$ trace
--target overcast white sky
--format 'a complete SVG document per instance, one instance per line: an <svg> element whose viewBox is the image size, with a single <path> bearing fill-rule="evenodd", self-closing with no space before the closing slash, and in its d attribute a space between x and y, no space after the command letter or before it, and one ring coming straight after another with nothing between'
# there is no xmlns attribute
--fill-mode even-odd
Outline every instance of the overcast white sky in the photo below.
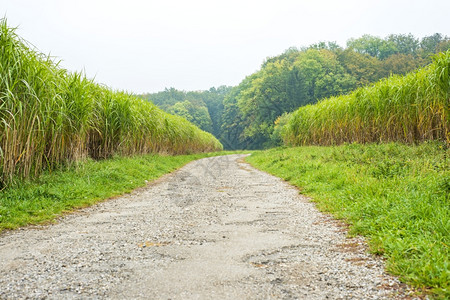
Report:
<svg viewBox="0 0 450 300"><path fill-rule="evenodd" d="M167 86L183 90L206 90L213 86L236 85L246 76L257 70L266 57L280 54L289 47L300 47L323 41L335 41L343 47L349 38L370 34L384 37L392 33L412 33L418 38L438 32L450 36L450 1L446 0L338 0L228 0L224 1L202 0L79 0L75 1L57 0L0 0L0 17L6 16L10 26L19 27L18 34L38 48L42 52L55 56L62 61L62 66L73 71L85 70L88 76L113 88L137 93L161 91Z"/></svg>

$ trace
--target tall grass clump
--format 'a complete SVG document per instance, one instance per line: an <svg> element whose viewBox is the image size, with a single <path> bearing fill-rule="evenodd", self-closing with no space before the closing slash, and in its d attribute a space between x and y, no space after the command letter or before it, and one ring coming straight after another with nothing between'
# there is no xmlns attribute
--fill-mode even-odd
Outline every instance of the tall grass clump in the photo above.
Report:
<svg viewBox="0 0 450 300"><path fill-rule="evenodd" d="M152 104L127 93L112 90L87 79L83 73L71 73L61 67L49 57L40 53L16 35L15 29L8 27L5 19L0 19L0 189L15 178L26 178L38 175L45 169L51 169L85 157L106 158L116 155L129 155L160 152L174 154L204 152L222 149L222 145L211 134L204 132L184 119L167 114Z"/></svg>
<svg viewBox="0 0 450 300"><path fill-rule="evenodd" d="M387 142L396 141L410 143L428 140L440 140L450 144L449 81L450 50L437 55L431 65L405 76L392 76L373 85L359 89L347 95L325 99L314 105L303 106L292 114L288 122L282 130L283 140L287 145L305 145L309 144L328 145L346 143Z"/></svg>

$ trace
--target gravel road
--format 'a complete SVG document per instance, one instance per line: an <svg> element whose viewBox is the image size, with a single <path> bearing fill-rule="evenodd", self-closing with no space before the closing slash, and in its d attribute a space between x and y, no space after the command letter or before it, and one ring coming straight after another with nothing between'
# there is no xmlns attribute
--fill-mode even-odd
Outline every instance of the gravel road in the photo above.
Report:
<svg viewBox="0 0 450 300"><path fill-rule="evenodd" d="M345 226L316 210L315 206L291 186L277 178L255 169L243 162L244 155L230 155L199 160L132 193L77 212L61 218L57 224L11 231L0 235L0 299L220 299L404 299L407 292L406 287L384 272L382 259L368 255L362 238L347 238Z"/></svg>

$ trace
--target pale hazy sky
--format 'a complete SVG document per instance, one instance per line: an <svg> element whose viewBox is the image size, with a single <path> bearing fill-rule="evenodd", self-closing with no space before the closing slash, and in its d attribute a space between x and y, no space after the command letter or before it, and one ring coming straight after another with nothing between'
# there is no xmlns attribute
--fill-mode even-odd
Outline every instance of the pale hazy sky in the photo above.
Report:
<svg viewBox="0 0 450 300"><path fill-rule="evenodd" d="M228 0L224 1L202 0L118 0L0 0L0 17L6 16L10 26L19 27L17 33L41 51L62 60L62 66L73 71L85 70L88 77L114 88L136 93L161 91L167 86L183 90L203 90L222 85L236 85L246 76L257 70L266 57L278 55L291 46L300 47L323 41L335 41L343 47L349 38L370 34L382 37L392 33L411 33L418 38L438 32L450 36L450 0L373 0L369 1L355 0Z"/></svg>

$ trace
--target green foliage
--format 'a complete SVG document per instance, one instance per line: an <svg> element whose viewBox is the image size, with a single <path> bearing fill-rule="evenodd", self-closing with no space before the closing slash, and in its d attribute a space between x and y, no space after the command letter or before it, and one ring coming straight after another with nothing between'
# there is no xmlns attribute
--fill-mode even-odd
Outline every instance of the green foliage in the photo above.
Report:
<svg viewBox="0 0 450 300"><path fill-rule="evenodd" d="M360 38L356 39L350 39L347 43L347 47L351 48L360 53L368 54L379 59L384 59L393 54L397 53L397 50L395 42L391 40L385 40L378 37L373 36L369 35L364 35Z"/></svg>
<svg viewBox="0 0 450 300"><path fill-rule="evenodd" d="M300 54L297 60L294 64L298 69L304 80L307 84L307 89L310 100L303 104L314 102L322 98L330 96L337 95L348 92L355 88L356 79L345 71L344 67L340 63L336 54L328 50L315 50L311 49Z"/></svg>
<svg viewBox="0 0 450 300"><path fill-rule="evenodd" d="M165 111L167 111L169 107L170 107L179 102L183 102L186 98L186 93L173 88L167 89L167 88L163 91L158 93L152 94L146 94L142 95L143 98L149 100L156 105Z"/></svg>
<svg viewBox="0 0 450 300"><path fill-rule="evenodd" d="M19 38L3 19L0 23L0 182L0 189L15 177L24 178L39 175L43 169L52 169L88 156L95 158L104 158L116 155L131 155L139 153L167 152L177 154L191 152L213 151L222 147L218 140L208 133L202 131L184 119L167 114L148 102L123 92L117 92L96 84L79 73L71 73L61 68L49 58L39 53Z"/></svg>
<svg viewBox="0 0 450 300"><path fill-rule="evenodd" d="M404 54L398 53L400 54L394 54L390 56L381 62L380 74L380 78L385 78L392 74L404 75L426 65L428 61L419 57L414 58L412 54Z"/></svg>
<svg viewBox="0 0 450 300"><path fill-rule="evenodd" d="M185 101L176 103L168 109L169 113L180 116L199 127L201 129L208 132L212 132L212 123L207 107L203 106L197 106L190 102L186 100Z"/></svg>
<svg viewBox="0 0 450 300"><path fill-rule="evenodd" d="M357 88L366 86L392 74L405 74L431 63L430 55L450 48L450 39L439 34L431 35L420 40L411 35L393 34L383 39L368 35L349 40L347 49L343 49L334 42L321 42L299 49L292 47L276 57L267 58L258 71L246 77L237 87L232 88L223 87L200 92L181 92L172 88L156 94L148 94L143 96L167 111L181 115L216 136L227 149L257 149L270 147L279 143L279 131L275 133L275 121L282 115L293 111L300 107L314 103L323 98L345 94ZM192 102L194 109L204 110L206 106L212 122L212 130L203 122L196 121L192 112L188 113L186 101Z"/></svg>
<svg viewBox="0 0 450 300"><path fill-rule="evenodd" d="M394 45L397 52L401 54L408 55L415 55L419 49L420 45L420 41L411 34L406 35L398 34L392 34L387 37L388 41Z"/></svg>
<svg viewBox="0 0 450 300"><path fill-rule="evenodd" d="M224 97L228 94L232 87L220 86L220 87L211 89L207 91L203 91L189 92L179 91L173 88L167 89L164 91L152 94L147 94L141 95L141 98L148 100L152 102L167 112L181 116L185 118L202 129L213 134L215 136L220 138L222 121L223 105ZM197 109L201 112L196 112Z"/></svg>
<svg viewBox="0 0 450 300"><path fill-rule="evenodd" d="M223 106L224 99L229 93L231 91L231 87L227 86L221 86L217 88L211 88L207 93L203 92L202 94L203 98L202 98L206 105L212 121L213 131L212 130L213 135L220 139L222 122L222 118L224 105Z"/></svg>
<svg viewBox="0 0 450 300"><path fill-rule="evenodd" d="M296 108L295 99L289 96L296 94L300 94L302 89L306 89L301 85L301 81L295 80L296 73L294 72L292 67L288 65L286 61L282 60L267 64L261 71L256 74L248 88L241 90L237 100L237 104L244 118L248 120L243 132L243 137L253 142L248 147L253 148L257 147L269 139L271 132L271 128L273 123L279 115L286 111L291 111Z"/></svg>
<svg viewBox="0 0 450 300"><path fill-rule="evenodd" d="M249 87L255 74L248 76L237 86L233 88L229 94L225 96L223 103L224 107L223 110L221 132L220 139L226 149L249 149L248 145L250 141L246 140L243 134L245 127L249 123L249 119L244 117L238 105L238 97L243 89L245 89Z"/></svg>
<svg viewBox="0 0 450 300"><path fill-rule="evenodd" d="M410 35L391 35L384 39L367 35L360 38L349 40L347 49L343 49L333 42L321 42L302 49L290 48L282 54L276 57L268 58L263 64L260 70L243 80L239 86L235 88L224 103L224 111L221 136L227 138L220 140L226 145L231 145L232 149L244 147L250 149L256 149L268 147L277 143L278 133L274 135L275 121L282 114L291 112L299 107L314 103L323 98L345 94L358 87L362 87L393 74L405 74L430 63L429 54L445 48L449 39L438 34L424 38L422 42Z"/></svg>
<svg viewBox="0 0 450 300"><path fill-rule="evenodd" d="M363 35L362 37L355 39L350 39L347 43L347 47L352 49L359 53L366 54L379 59L383 60L395 54L400 54L416 56L428 57L437 53L447 51L450 45L450 38L437 33L433 35L425 37L420 41L411 34L406 35L398 34L392 34L384 39L375 36L367 35Z"/></svg>
<svg viewBox="0 0 450 300"><path fill-rule="evenodd" d="M429 56L433 54L446 51L450 49L450 38L446 36L442 36L441 34L437 33L434 34L423 38L420 43L421 48L420 50L420 54L425 57Z"/></svg>
<svg viewBox="0 0 450 300"><path fill-rule="evenodd" d="M319 144L324 145L338 144L346 142L385 142L392 141L415 142L429 140L440 140L450 143L449 96L450 79L449 75L450 59L450 50L435 57L434 63L423 69L405 76L393 76L374 85L358 89L349 95L328 98L316 104L302 107L292 114L283 136L285 143L292 145Z"/></svg>
<svg viewBox="0 0 450 300"><path fill-rule="evenodd" d="M274 129L270 139L272 143L271 147L281 146L283 143L283 137L285 129L287 128L286 125L289 122L290 116L288 113L284 113L283 115L279 116L275 122L274 123Z"/></svg>
<svg viewBox="0 0 450 300"><path fill-rule="evenodd" d="M355 78L357 87L360 87L376 81L383 77L382 68L382 62L376 58L371 56L367 54L363 54L356 52L351 48L347 48L347 49L337 52L337 58L344 69L345 69L346 73Z"/></svg>
<svg viewBox="0 0 450 300"><path fill-rule="evenodd" d="M114 157L110 159L95 161L91 159L75 164L70 167L52 172L45 171L39 178L33 181L21 181L0 192L0 230L16 228L30 224L36 224L52 220L62 213L78 208L88 206L108 198L129 192L138 187L145 186L148 182L174 170L193 160L209 156L219 155L224 153L208 153L203 154L171 156L155 155L151 154L128 157Z"/></svg>
<svg viewBox="0 0 450 300"><path fill-rule="evenodd" d="M355 144L330 147L320 147L314 146L295 148L278 148L252 154L247 160L258 168L267 171L288 181L301 189L302 193L312 197L320 209L329 212L351 224L351 233L368 236L371 252L384 255L387 259L387 267L389 271L399 276L402 280L419 288L432 289L433 294L443 298L450 297L450 248L450 151L444 143L431 142L413 146L409 146L395 143L381 145L371 144L363 145Z"/></svg>
<svg viewBox="0 0 450 300"><path fill-rule="evenodd" d="M256 149L270 146L277 142L271 140L276 120L284 113L293 111L297 108L316 101L322 97L344 93L349 91L356 87L356 81L354 77L347 73L334 52L324 49L320 50L310 49L301 52L291 49L282 58L270 60L264 64L261 70L247 77L229 96L224 104L224 113L222 129L233 146L238 147L243 146L249 149Z"/></svg>

